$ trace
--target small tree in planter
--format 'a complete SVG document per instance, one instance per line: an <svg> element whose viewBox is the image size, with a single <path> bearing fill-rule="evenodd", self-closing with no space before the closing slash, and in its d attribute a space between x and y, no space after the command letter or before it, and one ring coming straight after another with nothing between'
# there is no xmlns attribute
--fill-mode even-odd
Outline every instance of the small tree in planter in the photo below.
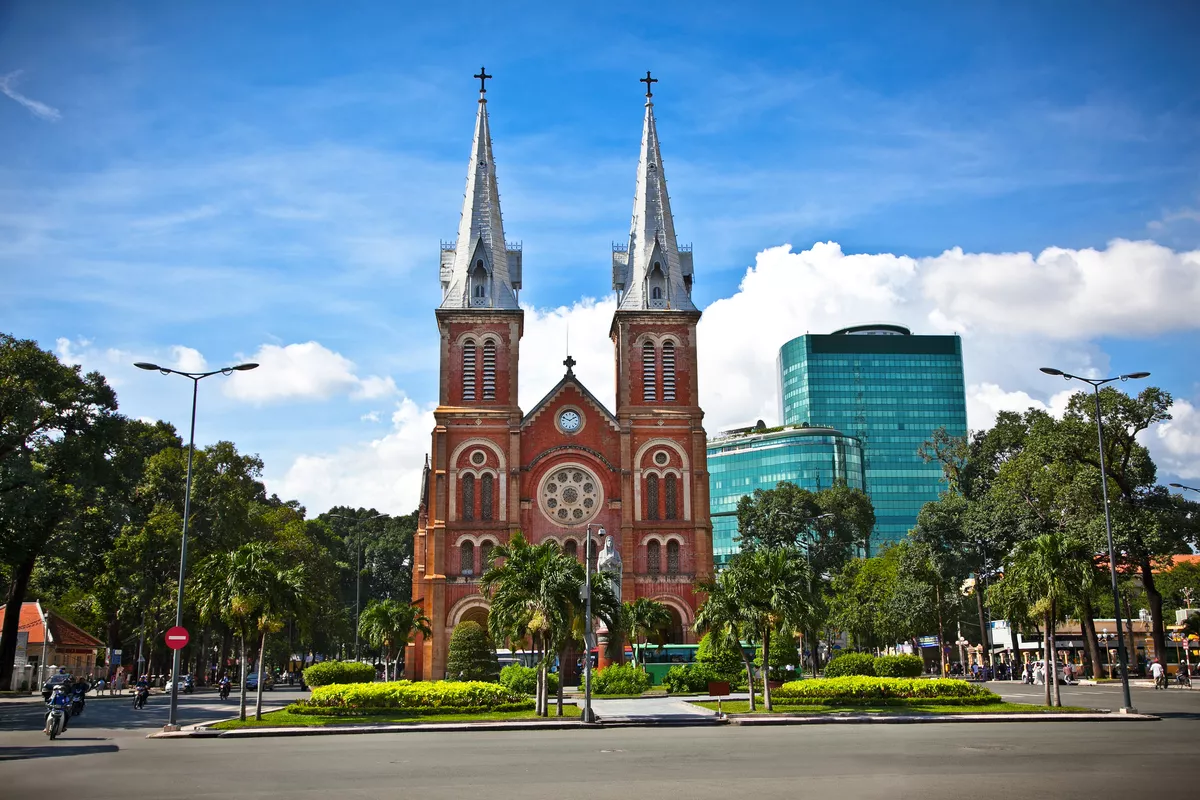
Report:
<svg viewBox="0 0 1200 800"><path fill-rule="evenodd" d="M473 621L464 621L455 626L449 644L446 670L450 680L494 682L498 680L500 670L498 660L490 639L481 625Z"/></svg>

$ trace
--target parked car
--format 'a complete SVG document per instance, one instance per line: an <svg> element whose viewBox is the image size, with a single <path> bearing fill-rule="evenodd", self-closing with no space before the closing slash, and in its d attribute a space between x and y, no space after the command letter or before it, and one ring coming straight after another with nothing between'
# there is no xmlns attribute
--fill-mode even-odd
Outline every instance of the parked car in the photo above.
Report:
<svg viewBox="0 0 1200 800"><path fill-rule="evenodd" d="M178 692L184 694L192 693L194 689L194 681L193 676L189 674L181 675L177 681L178 687ZM165 691L170 691L170 687L168 686Z"/></svg>
<svg viewBox="0 0 1200 800"><path fill-rule="evenodd" d="M245 683L247 691L257 691L258 675L257 671L247 673ZM274 680L270 673L264 673L263 677L264 679L263 687L264 691L269 691L274 689Z"/></svg>

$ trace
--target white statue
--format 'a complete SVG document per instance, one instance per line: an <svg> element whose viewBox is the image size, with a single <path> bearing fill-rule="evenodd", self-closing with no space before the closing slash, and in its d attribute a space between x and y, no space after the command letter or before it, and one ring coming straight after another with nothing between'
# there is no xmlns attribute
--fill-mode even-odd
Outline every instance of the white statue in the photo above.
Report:
<svg viewBox="0 0 1200 800"><path fill-rule="evenodd" d="M621 557L615 548L613 537L609 534L605 539L604 547L597 560L597 568L600 573L606 573L610 581L618 603L621 601L621 587L623 566Z"/></svg>

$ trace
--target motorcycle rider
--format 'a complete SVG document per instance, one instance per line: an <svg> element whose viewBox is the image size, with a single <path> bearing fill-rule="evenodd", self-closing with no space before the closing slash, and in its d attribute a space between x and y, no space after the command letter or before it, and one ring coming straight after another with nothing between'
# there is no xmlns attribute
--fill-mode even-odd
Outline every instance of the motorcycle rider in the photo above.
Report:
<svg viewBox="0 0 1200 800"><path fill-rule="evenodd" d="M137 681L135 685L135 708L139 709L143 708L150 691L150 683L149 676L143 674Z"/></svg>
<svg viewBox="0 0 1200 800"><path fill-rule="evenodd" d="M229 696L231 688L231 681L227 675L223 675L219 682L219 695L221 699L227 699Z"/></svg>
<svg viewBox="0 0 1200 800"><path fill-rule="evenodd" d="M56 707L63 710L62 731L65 732L68 726L68 721L70 717L70 705L71 701L69 696L61 684L57 684L54 688L50 699L47 703L47 725L49 722L49 715L51 710Z"/></svg>

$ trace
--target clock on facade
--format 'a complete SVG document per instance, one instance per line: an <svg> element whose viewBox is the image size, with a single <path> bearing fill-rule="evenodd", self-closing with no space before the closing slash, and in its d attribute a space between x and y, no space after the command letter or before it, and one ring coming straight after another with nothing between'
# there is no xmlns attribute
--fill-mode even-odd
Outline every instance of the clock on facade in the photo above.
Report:
<svg viewBox="0 0 1200 800"><path fill-rule="evenodd" d="M572 432L579 429L582 421L580 414L576 411L568 409L560 413L559 420L559 425L562 430L568 432Z"/></svg>

